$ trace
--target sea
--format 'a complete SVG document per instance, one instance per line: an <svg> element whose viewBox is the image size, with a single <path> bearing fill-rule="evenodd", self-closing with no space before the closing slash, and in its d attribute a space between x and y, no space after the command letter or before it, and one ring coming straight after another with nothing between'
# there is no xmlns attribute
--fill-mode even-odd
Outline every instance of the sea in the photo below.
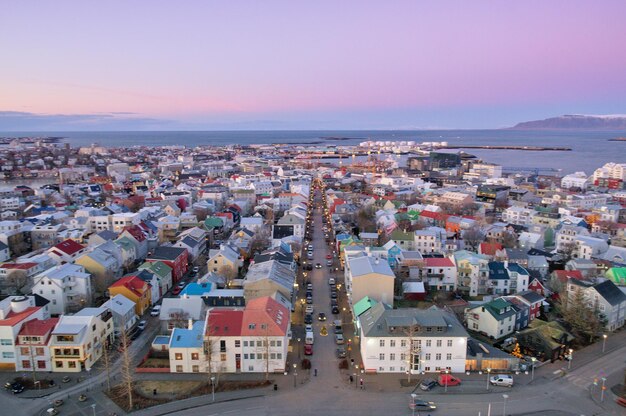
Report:
<svg viewBox="0 0 626 416"><path fill-rule="evenodd" d="M63 137L63 143L68 143L73 147L89 146L93 143L108 147L155 146L182 145L190 147L211 145L216 146L227 144L270 144L275 143L304 144L310 146L354 145L367 140L382 141L412 141L419 142L446 141L452 146L475 145L547 146L570 147L572 151L537 151L470 149L464 150L485 161L496 163L508 168L552 169L562 175L573 172L582 171L590 174L597 168L608 162L626 163L626 141L608 141L615 138L626 136L626 131L539 130L494 129L489 130L325 130L291 131L282 130L272 131L115 131L69 132L56 131L42 132L0 132L0 137L41 137L48 136Z"/></svg>

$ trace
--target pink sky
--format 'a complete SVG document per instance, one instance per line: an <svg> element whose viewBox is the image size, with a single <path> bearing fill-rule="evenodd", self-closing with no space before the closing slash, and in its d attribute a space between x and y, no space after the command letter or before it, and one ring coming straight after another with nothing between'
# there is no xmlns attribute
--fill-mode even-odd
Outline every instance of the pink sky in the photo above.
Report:
<svg viewBox="0 0 626 416"><path fill-rule="evenodd" d="M55 2L22 1L5 3L0 12L0 111L17 111L41 114L74 114L128 112L200 126L219 120L246 121L272 118L315 129L314 120L332 120L338 127L357 128L374 117L381 128L426 124L454 127L497 127L530 117L540 118L566 113L624 113L626 92L625 1L569 1L505 2L481 1L391 1L330 1L308 2L286 1L188 1L176 3L162 1L104 2L67 1ZM482 125L455 125L455 114L473 112Z"/></svg>

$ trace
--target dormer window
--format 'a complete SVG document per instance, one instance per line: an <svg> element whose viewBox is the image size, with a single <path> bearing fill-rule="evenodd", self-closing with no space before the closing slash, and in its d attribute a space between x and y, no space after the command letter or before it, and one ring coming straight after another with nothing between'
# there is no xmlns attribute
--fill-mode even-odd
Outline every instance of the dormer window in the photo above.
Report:
<svg viewBox="0 0 626 416"><path fill-rule="evenodd" d="M256 325L257 324L251 323L253 324L249 324L248 328L251 330L255 329Z"/></svg>

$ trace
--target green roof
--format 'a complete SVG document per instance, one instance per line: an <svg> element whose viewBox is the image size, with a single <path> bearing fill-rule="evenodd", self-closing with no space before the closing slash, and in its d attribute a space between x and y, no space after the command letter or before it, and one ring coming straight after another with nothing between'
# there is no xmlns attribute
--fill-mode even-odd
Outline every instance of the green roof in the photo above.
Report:
<svg viewBox="0 0 626 416"><path fill-rule="evenodd" d="M223 221L221 218L217 217L209 217L205 219L204 223L205 227L210 228L219 227L223 226Z"/></svg>
<svg viewBox="0 0 626 416"><path fill-rule="evenodd" d="M413 210L409 210L407 213L408 216L410 220L418 220L421 212L419 211Z"/></svg>
<svg viewBox="0 0 626 416"><path fill-rule="evenodd" d="M616 285L626 285L626 267L614 267L609 269L606 273L607 278L611 279Z"/></svg>
<svg viewBox="0 0 626 416"><path fill-rule="evenodd" d="M378 302L372 299L371 299L367 296L366 296L353 305L354 314L358 317L359 316L368 310Z"/></svg>
<svg viewBox="0 0 626 416"><path fill-rule="evenodd" d="M144 262L138 269L149 269L158 276L162 278L166 276L172 272L172 268L165 263L160 261L153 262Z"/></svg>
<svg viewBox="0 0 626 416"><path fill-rule="evenodd" d="M405 232L399 229L395 229L391 234L390 238L391 240L406 241L413 241L414 239L413 233L409 232Z"/></svg>

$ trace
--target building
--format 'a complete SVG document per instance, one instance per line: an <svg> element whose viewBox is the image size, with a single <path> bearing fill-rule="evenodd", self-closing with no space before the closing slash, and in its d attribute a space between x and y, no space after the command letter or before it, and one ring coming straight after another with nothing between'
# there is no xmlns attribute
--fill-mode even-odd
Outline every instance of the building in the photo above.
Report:
<svg viewBox="0 0 626 416"><path fill-rule="evenodd" d="M501 297L490 302L466 310L465 317L468 329L482 334L494 339L500 339L512 333L515 329L515 325L516 311L510 303Z"/></svg>
<svg viewBox="0 0 626 416"><path fill-rule="evenodd" d="M91 274L87 273L82 265L74 264L62 264L37 275L34 279L33 292L45 298L50 301L49 310L52 315L61 315L70 312L75 312L91 304L93 292Z"/></svg>
<svg viewBox="0 0 626 416"><path fill-rule="evenodd" d="M161 261L169 266L172 270L172 278L173 284L177 283L184 275L187 271L188 265L188 252L185 248L160 246L155 249L153 254L148 257L146 261L150 262Z"/></svg>
<svg viewBox="0 0 626 416"><path fill-rule="evenodd" d="M494 262L496 261L488 263L489 271L488 292L493 294L504 295L525 291L527 290L530 278L529 272L517 263L501 262Z"/></svg>
<svg viewBox="0 0 626 416"><path fill-rule="evenodd" d="M561 180L561 188L568 189L574 188L575 189L585 190L587 187L589 181L589 177L583 172L576 172L571 174L565 175Z"/></svg>
<svg viewBox="0 0 626 416"><path fill-rule="evenodd" d="M58 322L59 318L50 318L42 320L36 319L25 322L17 336L16 349L16 372L25 372L29 371L48 372L52 371L51 358L49 346L53 330L56 326Z"/></svg>
<svg viewBox="0 0 626 416"><path fill-rule="evenodd" d="M86 252L86 247L72 240L69 239L64 241L53 246L47 250L48 255L56 262L59 264L68 263L72 263L79 257Z"/></svg>
<svg viewBox="0 0 626 416"><path fill-rule="evenodd" d="M360 256L350 257L346 260L344 274L349 303L352 305L362 298L368 297L382 303L393 303L395 275L391 269L387 261L381 261L377 258L362 255Z"/></svg>
<svg viewBox="0 0 626 416"><path fill-rule="evenodd" d="M102 306L109 309L113 315L114 333L114 337L119 337L122 333L122 331L127 332L134 327L138 320L135 310L135 303L121 294L117 294L107 301Z"/></svg>
<svg viewBox="0 0 626 416"><path fill-rule="evenodd" d="M568 299L573 300L578 291L582 291L585 299L608 331L614 331L624 326L626 315L626 296L611 280L606 280L601 283L594 284L575 279L568 279L567 286L567 291Z"/></svg>
<svg viewBox="0 0 626 416"><path fill-rule="evenodd" d="M439 372L444 371L461 372L465 370L466 353L468 334L452 313L447 312L434 306L428 309L394 309L380 302L372 305L358 316L359 345L365 371L369 373L405 373L409 371L414 374L425 372Z"/></svg>
<svg viewBox="0 0 626 416"><path fill-rule="evenodd" d="M455 291L457 286L457 268L455 263L449 258L423 258L425 270L424 268L423 280L427 281L430 288L436 288L437 290L450 291Z"/></svg>
<svg viewBox="0 0 626 416"><path fill-rule="evenodd" d="M121 278L110 286L108 289L110 296L121 295L135 303L135 311L137 315L142 316L146 310L151 306L151 288L149 284L135 275L130 275Z"/></svg>

